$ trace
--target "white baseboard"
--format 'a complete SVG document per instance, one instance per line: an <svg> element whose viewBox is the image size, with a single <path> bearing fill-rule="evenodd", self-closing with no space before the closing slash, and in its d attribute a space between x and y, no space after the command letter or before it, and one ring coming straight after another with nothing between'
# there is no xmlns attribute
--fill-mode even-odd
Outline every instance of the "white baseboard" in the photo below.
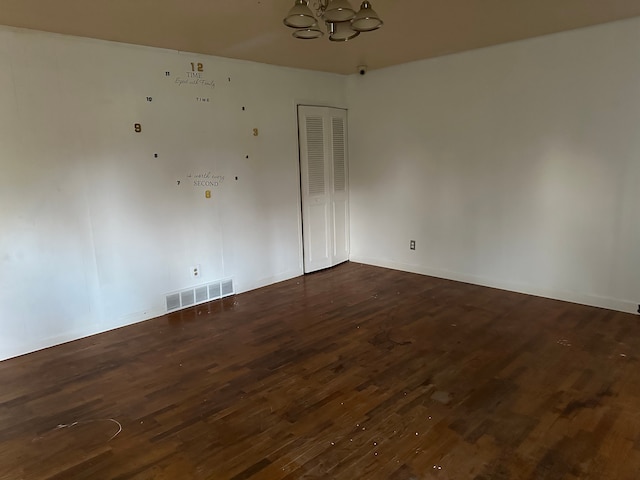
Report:
<svg viewBox="0 0 640 480"><path fill-rule="evenodd" d="M37 340L23 344L0 347L0 361L5 360L51 347L97 334L110 329L105 329L101 330L97 325L83 329L79 329L61 334Z"/></svg>
<svg viewBox="0 0 640 480"><path fill-rule="evenodd" d="M389 260L371 258L356 256L351 256L350 261L360 263L414 273L467 283L548 298L629 313L637 313L638 304L631 301L566 291L549 289L532 285L509 282L473 275L417 265L406 264Z"/></svg>
<svg viewBox="0 0 640 480"><path fill-rule="evenodd" d="M630 301L571 292L548 289L535 286L508 282L467 274L386 260L355 256L351 256L350 261L360 263L452 280L548 298L629 313L637 313L637 304ZM150 309L151 310L130 315L108 325L99 325L95 324L85 328L38 340L24 344L8 346L0 346L0 361L15 357L71 341L83 338L164 315L165 311ZM296 269L252 282L237 285L237 293L242 293L303 275L303 271Z"/></svg>
<svg viewBox="0 0 640 480"><path fill-rule="evenodd" d="M0 361L30 353L61 344L137 323L159 317L168 313L159 305L140 312L130 314L107 323L93 324L86 328L73 330L49 337L13 345L0 345ZM303 270L295 269L255 281L250 281L243 284L239 282L236 285L236 293L241 293L259 288L283 281L303 275Z"/></svg>
<svg viewBox="0 0 640 480"><path fill-rule="evenodd" d="M305 273L300 269L294 269L296 270L291 270L272 276L253 281L246 282L246 283L238 281L236 285L236 293L242 293L246 292L267 286L301 276Z"/></svg>

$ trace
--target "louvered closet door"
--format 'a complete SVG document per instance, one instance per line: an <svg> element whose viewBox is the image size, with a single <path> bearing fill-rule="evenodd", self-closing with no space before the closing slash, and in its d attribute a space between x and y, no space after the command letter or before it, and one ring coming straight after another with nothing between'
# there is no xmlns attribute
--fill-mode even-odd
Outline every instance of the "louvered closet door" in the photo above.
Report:
<svg viewBox="0 0 640 480"><path fill-rule="evenodd" d="M349 220L348 185L346 121L346 110L331 109L330 116L331 125L332 161L332 187L331 197L333 242L332 265L347 261L349 257Z"/></svg>
<svg viewBox="0 0 640 480"><path fill-rule="evenodd" d="M307 273L329 267L348 260L349 246L348 188L346 134L346 111L333 108L300 106L298 111L299 123L303 223L304 269Z"/></svg>

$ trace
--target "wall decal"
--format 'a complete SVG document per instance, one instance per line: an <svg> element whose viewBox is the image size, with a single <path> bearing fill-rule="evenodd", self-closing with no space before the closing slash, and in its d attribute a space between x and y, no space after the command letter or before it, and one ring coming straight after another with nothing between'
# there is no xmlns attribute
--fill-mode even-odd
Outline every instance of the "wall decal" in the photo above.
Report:
<svg viewBox="0 0 640 480"><path fill-rule="evenodd" d="M193 73L194 77L176 77L175 83L179 86L202 86L210 88L215 88L215 82L212 80L208 80L197 76L201 74L194 74Z"/></svg>
<svg viewBox="0 0 640 480"><path fill-rule="evenodd" d="M210 172L193 173L189 173L187 176L188 179L192 179L194 187L218 187L224 180L224 176L218 175L213 175L213 173L209 171Z"/></svg>
<svg viewBox="0 0 640 480"><path fill-rule="evenodd" d="M210 88L215 88L215 84L214 80L206 78L204 74L204 67L202 63L198 63L190 62L191 70L185 72L184 76L180 76L176 77L174 83L180 86L189 86L196 87L198 86Z"/></svg>
<svg viewBox="0 0 640 480"><path fill-rule="evenodd" d="M290 204L298 196L299 184L290 173L290 149L297 142L292 128L269 131L269 148L244 166L235 164L264 139L255 138L250 146L253 127L261 126L259 112L268 112L269 121L288 126L297 98L340 103L343 78L321 76L317 79L305 72L206 56L75 37L62 37L41 32L31 35L0 25L0 123L2 130L0 145L0 197L11 199L12 207L7 212L11 233L2 237L0 280L12 278L12 288L0 288L0 360L49 346L62 338L72 339L161 315L166 310L159 299L191 283L188 266L202 264L202 282L235 275L242 290L256 288L261 281L299 275L297 223L297 207ZM29 301L32 278L57 278L37 293L42 302ZM226 240L240 238L243 248L266 255L236 255ZM20 321L11 321L13 304L19 305ZM266 242L259 234L263 226L273 233ZM241 173L249 183L243 186L233 178ZM28 188L12 180L28 177ZM3 261L5 250L10 260Z"/></svg>

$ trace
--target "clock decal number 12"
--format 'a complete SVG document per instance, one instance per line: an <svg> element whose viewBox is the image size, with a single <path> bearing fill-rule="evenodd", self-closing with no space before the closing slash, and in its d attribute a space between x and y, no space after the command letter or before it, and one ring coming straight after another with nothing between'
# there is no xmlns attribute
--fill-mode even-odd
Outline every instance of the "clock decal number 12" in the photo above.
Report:
<svg viewBox="0 0 640 480"><path fill-rule="evenodd" d="M195 63L191 62L191 71L194 72L203 72L204 70L203 64L201 63Z"/></svg>

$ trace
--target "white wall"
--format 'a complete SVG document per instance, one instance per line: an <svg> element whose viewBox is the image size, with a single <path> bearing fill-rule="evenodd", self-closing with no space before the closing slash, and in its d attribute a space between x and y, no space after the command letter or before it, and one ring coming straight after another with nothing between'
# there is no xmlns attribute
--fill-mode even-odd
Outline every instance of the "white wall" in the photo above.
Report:
<svg viewBox="0 0 640 480"><path fill-rule="evenodd" d="M348 93L350 139L351 260L633 312L640 301L640 151L640 19L629 20L380 70L349 78ZM409 251L409 239L416 239L417 250Z"/></svg>
<svg viewBox="0 0 640 480"><path fill-rule="evenodd" d="M381 70L349 78L223 59L0 27L0 359L163 314L165 293L231 276L240 292L302 274L302 265L295 103L349 106L352 260L634 312L640 297L640 136L636 131L640 122L640 19L635 19ZM191 62L204 64L203 80L216 86L176 84L191 71ZM217 187L194 187L194 174L224 177ZM192 279L188 267L201 265L201 279ZM417 251L408 250L409 239L417 240ZM142 125L142 133L134 133L134 122Z"/></svg>
<svg viewBox="0 0 640 480"><path fill-rule="evenodd" d="M296 102L345 106L344 77L141 47L0 27L0 359L163 314L166 294L183 288L231 277L238 292L302 274ZM191 71L191 62L203 64L202 83L195 85L175 83ZM194 186L195 174L219 177L217 187ZM191 278L190 266L201 265L201 278ZM142 133L134 133L134 122L142 124ZM204 198L208 188L213 198Z"/></svg>

